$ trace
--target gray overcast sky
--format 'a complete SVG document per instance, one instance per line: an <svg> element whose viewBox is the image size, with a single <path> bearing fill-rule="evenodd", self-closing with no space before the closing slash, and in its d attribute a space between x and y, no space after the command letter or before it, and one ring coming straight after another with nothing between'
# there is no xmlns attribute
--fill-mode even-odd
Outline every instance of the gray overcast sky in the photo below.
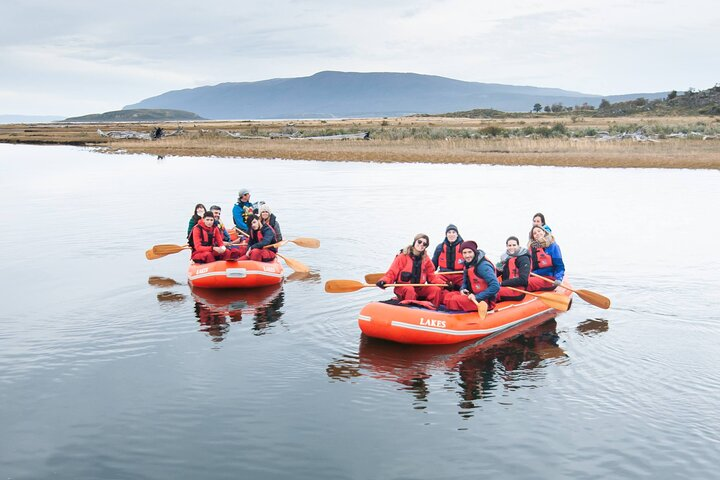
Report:
<svg viewBox="0 0 720 480"><path fill-rule="evenodd" d="M383 0L342 1L292 0L254 2L232 1L119 1L4 1L0 21L0 114L42 114L75 115L113 110L165 91L220 83L312 75L321 70L414 72L480 82L554 87L598 95L706 88L720 81L720 8L716 1L616 0L594 1L576 0L483 2L474 0L391 1Z"/></svg>

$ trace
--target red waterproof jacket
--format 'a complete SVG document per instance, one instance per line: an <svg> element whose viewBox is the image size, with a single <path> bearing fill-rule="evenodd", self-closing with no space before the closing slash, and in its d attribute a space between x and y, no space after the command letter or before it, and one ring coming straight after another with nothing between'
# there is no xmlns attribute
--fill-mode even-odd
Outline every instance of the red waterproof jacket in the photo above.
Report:
<svg viewBox="0 0 720 480"><path fill-rule="evenodd" d="M413 279L413 272L414 260L418 260L417 258L405 253L400 253L395 258L389 269L382 278L387 283L432 283L445 284L444 279L435 273L435 267L431 260L427 255L423 255L420 267L418 274L419 278Z"/></svg>
<svg viewBox="0 0 720 480"><path fill-rule="evenodd" d="M212 246L223 246L223 238L220 230L217 226L206 227L203 221L199 221L193 229L192 231L193 241L193 251L202 252L212 251Z"/></svg>

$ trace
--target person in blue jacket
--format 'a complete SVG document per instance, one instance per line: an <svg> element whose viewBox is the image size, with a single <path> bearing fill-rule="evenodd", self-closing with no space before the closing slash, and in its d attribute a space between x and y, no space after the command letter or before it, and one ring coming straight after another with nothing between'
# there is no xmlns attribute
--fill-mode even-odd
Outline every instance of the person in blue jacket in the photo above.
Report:
<svg viewBox="0 0 720 480"><path fill-rule="evenodd" d="M537 225L532 227L530 234L531 239L528 245L528 249L531 259L531 272L556 281L551 284L542 279L531 276L528 281L528 291L547 290L552 290L561 284L564 277L565 267L560 248L553 236L546 228Z"/></svg>
<svg viewBox="0 0 720 480"><path fill-rule="evenodd" d="M242 230L245 234L249 233L249 228L247 222L247 218L254 213L253 205L250 201L250 192L246 189L240 189L237 202L233 207L232 211L234 224L235 224L236 228Z"/></svg>
<svg viewBox="0 0 720 480"><path fill-rule="evenodd" d="M464 260L463 283L459 292L450 292L445 295L443 302L449 310L476 311L477 306L470 297L474 297L477 302L486 302L489 310L494 307L500 286L497 277L497 272L492 262L488 260L483 250L478 249L477 243L473 241L464 241L460 247Z"/></svg>

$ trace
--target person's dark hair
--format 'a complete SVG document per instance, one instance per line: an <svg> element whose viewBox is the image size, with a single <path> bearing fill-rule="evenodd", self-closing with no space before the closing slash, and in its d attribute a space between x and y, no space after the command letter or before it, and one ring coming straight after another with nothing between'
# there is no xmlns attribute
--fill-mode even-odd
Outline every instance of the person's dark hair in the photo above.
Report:
<svg viewBox="0 0 720 480"><path fill-rule="evenodd" d="M193 211L192 219L196 222L202 217L198 215L197 214L197 209L199 208L203 208L204 211L207 212L207 210L204 205L199 203L199 204L196 205Z"/></svg>
<svg viewBox="0 0 720 480"><path fill-rule="evenodd" d="M260 220L259 216L254 214L251 214L250 216L249 214L246 220L246 224L249 226L254 219L256 220Z"/></svg>
<svg viewBox="0 0 720 480"><path fill-rule="evenodd" d="M510 240L515 240L515 241L519 246L520 244L519 240L518 238L514 236L511 236L507 238L505 243L507 244Z"/></svg>
<svg viewBox="0 0 720 480"><path fill-rule="evenodd" d="M540 217L542 224L543 227L546 223L545 217L541 212L540 214L539 212L532 216L533 220L537 217Z"/></svg>
<svg viewBox="0 0 720 480"><path fill-rule="evenodd" d="M213 210L222 211L221 207L220 207L216 205L212 205L210 208L211 212Z"/></svg>
<svg viewBox="0 0 720 480"><path fill-rule="evenodd" d="M213 218L214 220L214 216L212 212L210 211L206 211L203 216L202 218Z"/></svg>

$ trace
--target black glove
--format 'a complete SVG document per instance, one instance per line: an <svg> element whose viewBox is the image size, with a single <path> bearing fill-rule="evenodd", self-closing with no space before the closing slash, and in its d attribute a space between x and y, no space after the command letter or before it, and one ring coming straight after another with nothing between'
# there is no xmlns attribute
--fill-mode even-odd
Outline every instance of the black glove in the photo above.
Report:
<svg viewBox="0 0 720 480"><path fill-rule="evenodd" d="M376 284L379 288L384 289L387 287L385 286L387 282L383 280L379 280Z"/></svg>
<svg viewBox="0 0 720 480"><path fill-rule="evenodd" d="M444 288L450 291L452 291L454 288L454 283L451 281L447 281L447 283L445 287Z"/></svg>

